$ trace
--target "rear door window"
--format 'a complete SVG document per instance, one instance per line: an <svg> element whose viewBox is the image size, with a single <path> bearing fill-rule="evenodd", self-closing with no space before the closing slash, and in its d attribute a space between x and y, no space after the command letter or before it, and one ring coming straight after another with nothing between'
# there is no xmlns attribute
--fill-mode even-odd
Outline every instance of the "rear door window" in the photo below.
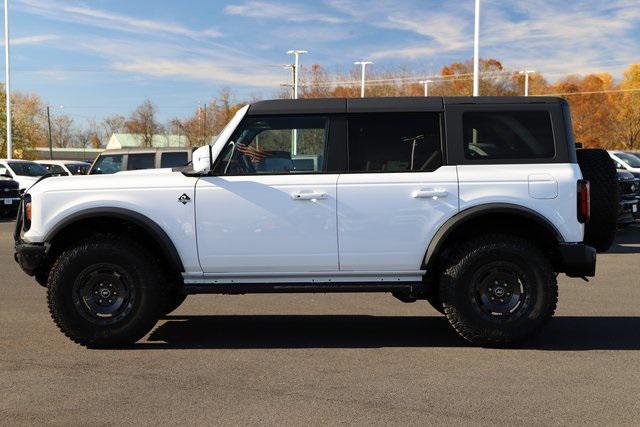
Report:
<svg viewBox="0 0 640 427"><path fill-rule="evenodd" d="M163 152L161 155L161 163L160 168L170 168L184 166L188 163L188 152Z"/></svg>
<svg viewBox="0 0 640 427"><path fill-rule="evenodd" d="M138 154L129 154L127 164L127 170L132 170L151 169L155 167L155 153L142 153Z"/></svg>
<svg viewBox="0 0 640 427"><path fill-rule="evenodd" d="M555 148L552 124L550 114L546 111L472 111L463 113L463 132L464 154L466 159L530 159L553 158L555 154Z"/></svg>
<svg viewBox="0 0 640 427"><path fill-rule="evenodd" d="M368 114L360 116L348 117L349 171L354 172L420 172L433 171L442 165L442 158L439 113L421 113L387 114Z"/></svg>

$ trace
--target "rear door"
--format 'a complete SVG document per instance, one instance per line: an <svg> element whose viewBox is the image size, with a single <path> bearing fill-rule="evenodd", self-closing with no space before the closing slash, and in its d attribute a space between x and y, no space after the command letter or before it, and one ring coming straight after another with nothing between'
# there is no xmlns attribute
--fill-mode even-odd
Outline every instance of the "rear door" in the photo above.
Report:
<svg viewBox="0 0 640 427"><path fill-rule="evenodd" d="M340 176L338 183L338 227L341 270L376 271L420 271L426 249L434 234L443 223L458 211L458 188L456 167L443 165L441 112L412 112L408 113L381 113L349 114L348 121L349 172Z"/></svg>

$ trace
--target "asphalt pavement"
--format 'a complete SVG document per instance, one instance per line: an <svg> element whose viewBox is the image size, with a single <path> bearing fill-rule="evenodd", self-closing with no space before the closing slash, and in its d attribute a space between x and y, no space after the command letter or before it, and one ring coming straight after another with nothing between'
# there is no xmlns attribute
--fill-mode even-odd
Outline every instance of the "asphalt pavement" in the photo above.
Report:
<svg viewBox="0 0 640 427"><path fill-rule="evenodd" d="M265 424L526 424L575 424L640 425L640 226L622 230L611 252L599 256L597 276L589 282L560 276L560 295L558 313L540 336L517 349L504 350L476 348L466 344L426 302L405 304L386 294L191 296L179 310L161 321L145 339L128 350L87 350L69 341L55 327L46 308L45 289L23 273L13 260L12 221L0 223L0 425L76 425Z"/></svg>

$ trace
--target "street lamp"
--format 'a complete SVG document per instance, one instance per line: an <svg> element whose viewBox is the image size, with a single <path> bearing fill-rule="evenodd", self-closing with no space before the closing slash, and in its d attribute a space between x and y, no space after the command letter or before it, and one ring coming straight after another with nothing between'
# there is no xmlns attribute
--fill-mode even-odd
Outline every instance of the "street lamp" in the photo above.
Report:
<svg viewBox="0 0 640 427"><path fill-rule="evenodd" d="M480 15L480 0L475 0L475 14L474 37L474 51L473 74L473 96L479 96L479 37Z"/></svg>
<svg viewBox="0 0 640 427"><path fill-rule="evenodd" d="M419 83L424 85L424 96L427 97L428 95L428 84L434 82L431 80L423 80L419 81Z"/></svg>
<svg viewBox="0 0 640 427"><path fill-rule="evenodd" d="M361 97L363 98L365 95L365 71L366 65L369 65L374 63L371 61L357 61L359 62L354 62L354 65L361 65Z"/></svg>
<svg viewBox="0 0 640 427"><path fill-rule="evenodd" d="M307 54L309 52L305 50L289 50L286 54L293 54L295 58L294 65L293 73L294 77L293 76L294 83L293 81L294 89L294 99L298 99L298 93L299 71L299 56L303 54Z"/></svg>
<svg viewBox="0 0 640 427"><path fill-rule="evenodd" d="M12 129L10 85L10 44L9 19L8 0L4 0L4 6L5 12L4 16L5 32L5 70L6 80L5 84L6 98L6 131L7 153L7 159L12 159L13 146L12 143Z"/></svg>
<svg viewBox="0 0 640 427"><path fill-rule="evenodd" d="M523 70L518 73L525 76L524 95L525 96L529 96L529 74L534 73L536 72L533 70Z"/></svg>

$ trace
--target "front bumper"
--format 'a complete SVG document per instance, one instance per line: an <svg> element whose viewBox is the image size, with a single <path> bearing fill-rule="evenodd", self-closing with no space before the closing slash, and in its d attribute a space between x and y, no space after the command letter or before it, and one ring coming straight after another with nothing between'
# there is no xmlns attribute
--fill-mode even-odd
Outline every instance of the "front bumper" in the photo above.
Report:
<svg viewBox="0 0 640 427"><path fill-rule="evenodd" d="M43 265L46 253L46 246L42 243L29 243L18 241L15 245L15 252L14 256L15 260L26 273L32 276L34 275L39 266Z"/></svg>
<svg viewBox="0 0 640 427"><path fill-rule="evenodd" d="M563 243L559 245L559 254L562 271L569 277L592 277L595 275L596 263L596 251L593 247L580 243Z"/></svg>

